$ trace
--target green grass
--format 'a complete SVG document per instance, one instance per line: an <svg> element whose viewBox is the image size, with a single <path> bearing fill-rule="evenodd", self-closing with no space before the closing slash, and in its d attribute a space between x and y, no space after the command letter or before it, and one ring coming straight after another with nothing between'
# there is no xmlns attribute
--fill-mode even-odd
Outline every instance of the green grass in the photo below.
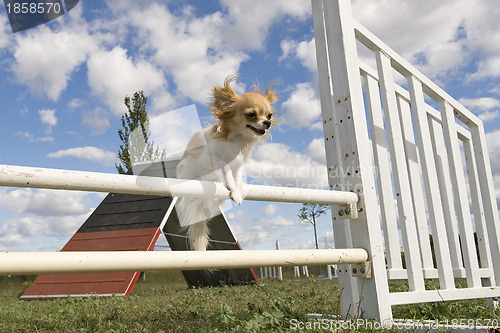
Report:
<svg viewBox="0 0 500 333"><path fill-rule="evenodd" d="M115 297L67 298L48 300L20 301L19 297L34 277L0 277L0 332L281 332L290 331L290 320L306 322L306 314L314 313L329 314L337 314L339 310L338 303L339 292L335 280L297 279L289 278L282 282L274 280L265 280L263 285L196 289L188 289L180 272L147 272L145 280L139 279L130 297ZM481 318L500 319L500 311L489 308L483 300L437 303L394 307L394 318L426 319ZM310 331L325 331L319 329Z"/></svg>

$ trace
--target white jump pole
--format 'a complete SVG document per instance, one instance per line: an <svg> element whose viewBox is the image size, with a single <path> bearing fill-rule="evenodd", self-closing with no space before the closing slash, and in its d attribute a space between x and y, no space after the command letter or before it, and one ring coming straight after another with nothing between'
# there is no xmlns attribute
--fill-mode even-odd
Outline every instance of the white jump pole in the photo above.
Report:
<svg viewBox="0 0 500 333"><path fill-rule="evenodd" d="M151 195L179 197L201 197L219 199L229 199L229 190L221 183L205 181L114 174L29 167L0 165L0 186L40 188L97 192L106 192ZM355 193L338 191L254 185L244 185L248 193L244 199L258 201L268 201L302 203L316 203L320 204L345 205L357 203L359 199Z"/></svg>
<svg viewBox="0 0 500 333"><path fill-rule="evenodd" d="M327 250L261 250L245 251L235 250L213 251L138 251L96 252L10 252L0 253L0 275L56 274L65 273L81 273L104 272L178 270L231 269L265 266L278 266L311 265L357 263L365 262L368 257L367 252L363 249L331 249Z"/></svg>

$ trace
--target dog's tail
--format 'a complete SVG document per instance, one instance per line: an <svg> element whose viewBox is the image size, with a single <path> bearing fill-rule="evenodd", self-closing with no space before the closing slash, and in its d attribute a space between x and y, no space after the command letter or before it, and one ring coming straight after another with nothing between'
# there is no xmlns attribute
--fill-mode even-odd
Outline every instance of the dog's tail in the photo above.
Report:
<svg viewBox="0 0 500 333"><path fill-rule="evenodd" d="M211 200L182 197L176 205L176 210L178 215L181 228L186 229L190 249L198 251L203 251L207 249L210 241L209 234L209 230L207 223L211 218L220 213L219 208L220 202L217 200Z"/></svg>
<svg viewBox="0 0 500 333"><path fill-rule="evenodd" d="M197 223L193 224L187 227L187 234L190 244L190 248L196 251L203 251L207 249L210 241L209 234L209 229L207 225L207 221Z"/></svg>

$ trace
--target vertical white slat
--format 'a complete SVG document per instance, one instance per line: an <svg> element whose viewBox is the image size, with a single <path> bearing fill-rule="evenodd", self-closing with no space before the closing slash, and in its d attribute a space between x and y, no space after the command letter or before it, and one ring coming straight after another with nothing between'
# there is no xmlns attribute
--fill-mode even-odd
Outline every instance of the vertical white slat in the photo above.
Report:
<svg viewBox="0 0 500 333"><path fill-rule="evenodd" d="M480 123L475 126L471 126L471 131L472 141L477 168L478 175L486 225L490 245L491 255L494 259L493 264L496 286L500 286L500 255L500 225L498 208L495 193L489 156L486 144L486 138L483 124Z"/></svg>
<svg viewBox="0 0 500 333"><path fill-rule="evenodd" d="M454 110L448 102L442 99L439 103L441 111L446 148L449 155L449 162L451 178L454 192L455 210L458 218L462 251L466 272L467 282L469 287L481 287L481 280L479 274L479 268L473 234L472 223L467 195L464 171L461 158L455 119Z"/></svg>
<svg viewBox="0 0 500 333"><path fill-rule="evenodd" d="M419 148L420 161L425 189L427 205L432 232L434 236L433 240L441 289L450 289L455 288L452 263L447 235L441 195L438 183L438 175L436 171L434 156L436 152L432 145L432 140L428 123L427 107L424 99L424 95L421 82L417 80L414 76L409 76L407 79L413 113L416 136Z"/></svg>
<svg viewBox="0 0 500 333"><path fill-rule="evenodd" d="M479 180L477 172L477 168L471 141L467 138L460 137L463 144L469 185L473 210L474 221L480 258L480 268L492 268L492 261L490 248L488 240L488 236L486 233L486 226L484 216L484 212L482 196L480 192L479 184ZM494 284L494 277L492 277L490 282Z"/></svg>
<svg viewBox="0 0 500 333"><path fill-rule="evenodd" d="M360 294L357 300L351 300L351 308L343 309L343 315L363 316L369 318L376 318L383 323L392 320L391 306L387 300L389 296L389 292L383 247L383 242L379 218L377 200L373 170L373 164L367 126L359 69L357 52L351 13L350 0L337 1L323 1L325 27L329 68L333 92L333 110L322 110L323 122L335 127L338 135L335 139L342 141L338 151L334 154L329 153L330 146L334 144L330 139L326 142L327 162L329 167L342 167L344 171L341 175L341 183L337 183L338 179L332 176L329 180L332 189L338 186L342 187L346 190L352 190L359 195L358 207L363 209L355 221L350 221L350 226L352 245L366 249L372 262L372 279L358 278L356 280ZM331 94L321 96L331 103ZM318 68L318 73L327 70L327 68ZM355 185L350 189L345 188L349 184ZM330 120L337 119L336 123ZM336 147L330 150L335 151Z"/></svg>
<svg viewBox="0 0 500 333"><path fill-rule="evenodd" d="M332 87L330 77L330 70L326 36L323 3L319 0L312 0L312 7L318 75L321 108L324 115L329 115L327 119L323 119L323 127L328 166L329 182L341 183L341 179L329 179L340 175L339 171L333 169L334 165L330 164L330 160L339 158L340 142L337 127L332 125L338 122L336 118L337 114L333 110L333 104ZM358 287L354 277L350 275L350 265L342 264L337 266L339 289L342 290L342 296L340 300L343 313L352 307L352 302L360 298ZM334 232L334 239L335 247L340 248L352 248L350 224L348 220L338 219L332 214L332 224ZM332 205L332 212L336 210Z"/></svg>
<svg viewBox="0 0 500 333"><path fill-rule="evenodd" d="M453 190L451 184L451 180L447 155L443 136L443 132L441 124L431 118L429 118L428 122L431 135L435 160L439 190L444 216L449 247L450 247L451 261L453 269L459 271L463 270L463 264L458 231L458 223L455 212L455 207L453 201Z"/></svg>
<svg viewBox="0 0 500 333"><path fill-rule="evenodd" d="M413 128L413 123L409 104L398 95L397 100L405 150L407 166L410 178L410 186L412 194L414 211L420 247L420 251L423 269L434 269L429 236L429 227L427 221L427 214L425 206L425 200L422 185L422 179L418 154L418 149L415 142L415 136Z"/></svg>
<svg viewBox="0 0 500 333"><path fill-rule="evenodd" d="M401 227L405 258L407 264L408 280L410 291L421 291L425 290L422 266L420 254L412 200L401 129L399 120L395 89L390 60L382 51L375 52L379 76L384 113L384 117L386 124L394 181L398 206L399 220Z"/></svg>
<svg viewBox="0 0 500 333"><path fill-rule="evenodd" d="M385 133L382 106L381 108L380 94L377 80L370 75L366 74L363 76L365 84L365 93L367 101L368 120L369 120L376 170L378 177L377 183L384 235L386 254L389 269L403 269L402 265L400 243L399 233L397 225L397 215L395 206L388 151Z"/></svg>

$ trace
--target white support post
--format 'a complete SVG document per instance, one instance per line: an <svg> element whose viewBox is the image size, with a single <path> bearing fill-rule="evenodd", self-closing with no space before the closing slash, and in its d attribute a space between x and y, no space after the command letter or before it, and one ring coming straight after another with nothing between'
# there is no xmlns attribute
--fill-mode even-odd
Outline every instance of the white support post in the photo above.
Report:
<svg viewBox="0 0 500 333"><path fill-rule="evenodd" d="M325 24L326 20L323 0L311 0L312 6L318 75L321 107L323 115L323 126L327 159L338 160L340 153L340 140L337 140L339 134L336 127L331 125L338 123L333 107L333 89L330 74L330 63L327 38ZM353 303L360 299L360 295L356 281L349 273L351 268L346 265L339 265L338 270L346 274L339 274L338 284L342 291L342 296L340 300L341 305L342 315L345 316L353 314ZM335 217L334 208L332 206L332 219L334 234L334 239L336 246L348 248L352 246L350 225L349 221L343 219L339 220ZM332 169L331 165L339 167L343 164L337 164L327 161L328 170L329 176L332 172L338 172L338 168ZM339 175L333 181L329 179L331 189L333 182L340 182ZM300 276L300 271L297 266L296 276Z"/></svg>
<svg viewBox="0 0 500 333"><path fill-rule="evenodd" d="M380 93L377 79L370 75L364 74L365 91L369 120L375 163L378 167L376 170L378 178L377 181L379 198L381 209L381 215L384 222L384 236L387 260L389 269L403 271L399 235L397 223L397 217L391 177L391 171L384 127L383 112L381 106Z"/></svg>
<svg viewBox="0 0 500 333"><path fill-rule="evenodd" d="M481 260L480 265L481 268L487 268L492 269L493 265L489 243L489 238L486 229L486 222L484 218L484 209L482 197L479 188L479 180L476 163L474 156L472 144L468 138L461 138L463 144L468 177L474 216L474 223L476 231L479 254ZM489 279L492 281L486 281L491 285L495 285L494 279ZM492 275L494 276L494 272L492 271Z"/></svg>
<svg viewBox="0 0 500 333"><path fill-rule="evenodd" d="M350 4L349 0L330 1L312 0L318 68L318 75L320 90L324 133L330 189L335 190L352 191L360 196L358 206L361 210L357 220L339 220L333 209L332 214L334 227L335 245L339 247L361 247L366 249L372 262L372 279L354 278L345 267L339 267L339 288L342 288L341 302L342 316L376 318L383 322L392 320L391 305L387 301L389 293L383 244L379 215L375 213L379 210L373 174L374 170L363 99L355 37Z"/></svg>
<svg viewBox="0 0 500 333"><path fill-rule="evenodd" d="M280 265L277 269L277 276L278 280L282 281L283 279L282 268ZM276 250L279 250L279 240L276 240Z"/></svg>
<svg viewBox="0 0 500 333"><path fill-rule="evenodd" d="M481 280L479 274L479 267L473 235L472 222L469 207L469 201L467 197L465 177L456 127L455 115L453 107L444 100L439 101L441 111L443 128L446 146L449 157L451 180L453 185L455 202L455 211L459 220L460 239L465 267L466 273L467 283L469 287L481 287Z"/></svg>
<svg viewBox="0 0 500 333"><path fill-rule="evenodd" d="M406 157L406 162L410 182L410 186L414 211L419 243L420 252L422 264L424 270L431 270L434 268L430 243L426 208L422 183L421 168L417 150L420 151L415 142L415 134L413 128L412 117L410 107L410 103L405 100L402 96L396 94L400 121Z"/></svg>
<svg viewBox="0 0 500 333"><path fill-rule="evenodd" d="M327 265L326 268L327 266L327 275L328 279L332 279L332 274L331 265ZM328 249L329 248L328 241L327 237L325 235L324 239L325 243L325 249Z"/></svg>
<svg viewBox="0 0 500 333"><path fill-rule="evenodd" d="M429 117L428 122L432 141L437 174L439 192L442 200L443 212L445 221L446 233L448 239L449 249L451 253L451 261L454 271L461 271L464 269L461 251L459 241L458 224L453 203L453 191L451 186L449 166L443 134L443 130L441 124Z"/></svg>
<svg viewBox="0 0 500 333"><path fill-rule="evenodd" d="M496 285L500 286L500 261L497 259L500 258L500 223L499 212L495 192L489 156L487 152L486 139L484 128L482 122L471 128L471 132L474 152L477 164L477 169L479 180L481 195L483 199L484 215L489 241L489 246L492 258L497 258L493 263L494 276Z"/></svg>
<svg viewBox="0 0 500 333"><path fill-rule="evenodd" d="M438 185L438 179L434 157L430 131L428 122L427 107L424 100L424 95L421 82L413 76L407 77L415 124L415 128L419 147L420 161L422 165L422 170L427 200L427 205L431 222L435 252L438 263L438 270L440 283L442 289L451 289L455 288L453 274L452 260L450 255L446 232L442 201Z"/></svg>
<svg viewBox="0 0 500 333"><path fill-rule="evenodd" d="M399 121L397 103L390 59L386 54L380 50L375 52L379 74L380 85L389 146L391 153L391 157L399 216L399 222L402 233L403 244L408 275L408 282L411 291L421 291L425 290L421 258L413 204L413 200L406 161L401 126Z"/></svg>

